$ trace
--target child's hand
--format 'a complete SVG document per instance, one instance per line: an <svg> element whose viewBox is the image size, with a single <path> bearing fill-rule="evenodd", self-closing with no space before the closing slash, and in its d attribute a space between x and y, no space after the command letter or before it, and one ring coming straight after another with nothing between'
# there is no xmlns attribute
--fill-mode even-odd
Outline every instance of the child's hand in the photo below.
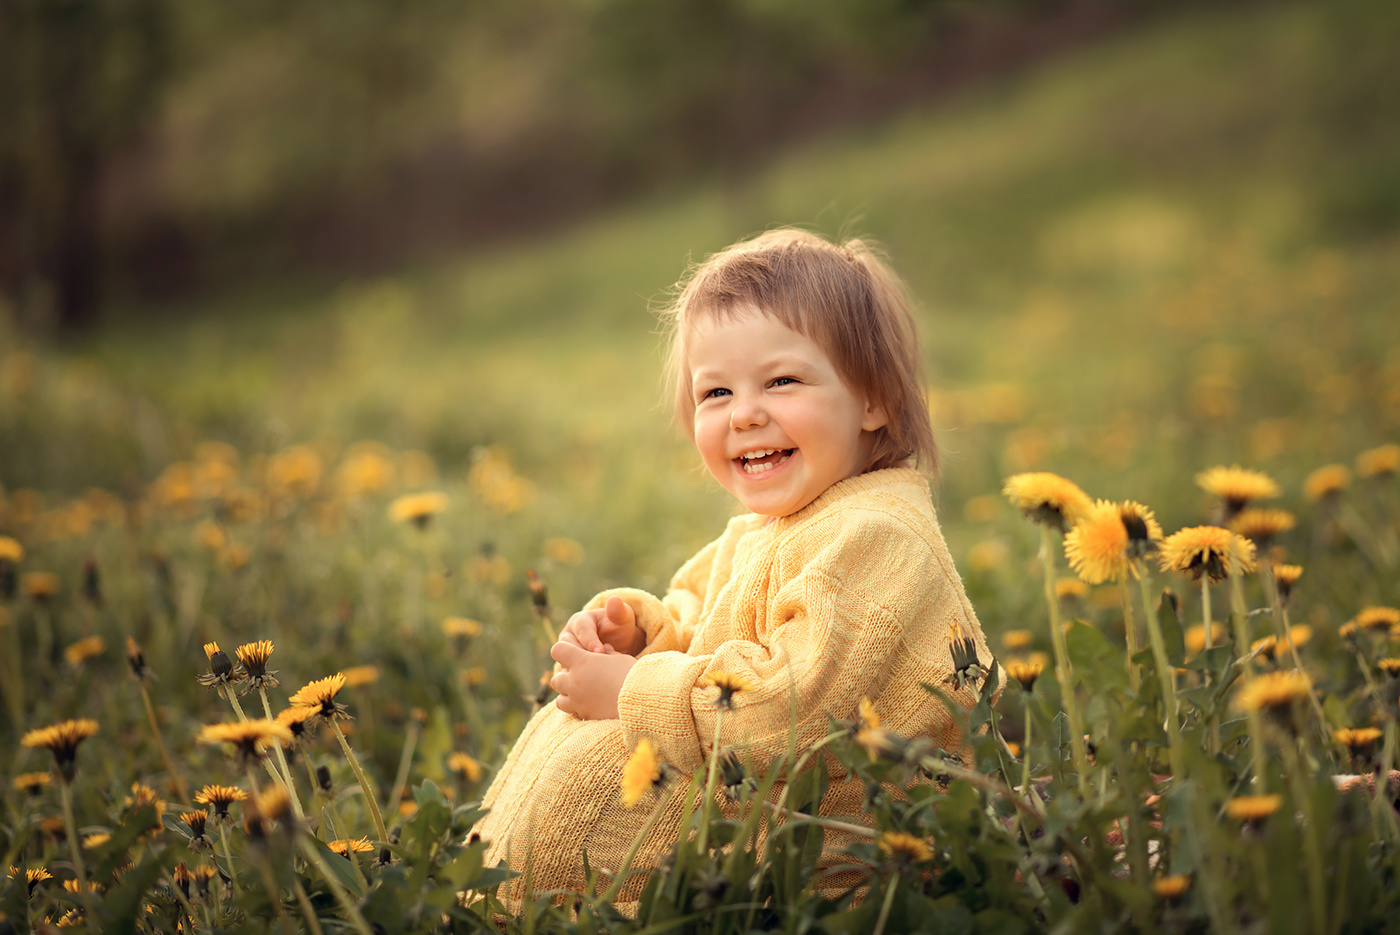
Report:
<svg viewBox="0 0 1400 935"><path fill-rule="evenodd" d="M559 695L556 704L559 709L583 719L615 719L619 717L618 700L623 682L636 661L635 657L609 648L602 652L589 652L574 642L562 639L552 647L551 657L563 667L551 680L550 685Z"/></svg>
<svg viewBox="0 0 1400 935"><path fill-rule="evenodd" d="M603 653L606 647L611 647L619 652L634 656L641 652L646 646L646 636L644 631L636 625L634 613L630 605L619 597L613 596L608 599L605 607L573 614L560 636L560 642L572 642L588 652Z"/></svg>

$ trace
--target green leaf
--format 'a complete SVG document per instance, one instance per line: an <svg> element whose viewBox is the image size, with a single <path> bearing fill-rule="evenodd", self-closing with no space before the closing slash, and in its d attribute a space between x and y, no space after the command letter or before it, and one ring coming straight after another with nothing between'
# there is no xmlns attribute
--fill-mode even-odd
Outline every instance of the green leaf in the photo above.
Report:
<svg viewBox="0 0 1400 935"><path fill-rule="evenodd" d="M329 849L325 842L308 835L301 839L310 842L321 855L323 862L335 878L344 888L357 897L363 897L366 890L366 884L359 871L352 865L350 860Z"/></svg>
<svg viewBox="0 0 1400 935"><path fill-rule="evenodd" d="M1168 661L1174 666L1181 667L1185 659L1185 651L1183 631L1173 603L1165 598L1165 592L1158 602L1157 611L1158 622L1161 631Z"/></svg>
<svg viewBox="0 0 1400 935"><path fill-rule="evenodd" d="M1127 682L1125 655L1114 647L1098 629L1082 621L1075 621L1070 627L1066 635L1066 643L1070 659L1076 671L1076 676L1081 678L1098 692L1108 688L1122 688Z"/></svg>

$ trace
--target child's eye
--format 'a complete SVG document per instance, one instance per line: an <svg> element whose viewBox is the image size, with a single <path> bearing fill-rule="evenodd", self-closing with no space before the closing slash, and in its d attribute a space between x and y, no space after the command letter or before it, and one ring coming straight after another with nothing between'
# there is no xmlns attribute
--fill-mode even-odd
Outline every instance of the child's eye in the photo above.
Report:
<svg viewBox="0 0 1400 935"><path fill-rule="evenodd" d="M721 387L717 387L706 391L702 397L702 399L718 398L719 397L729 395L730 391L726 388Z"/></svg>
<svg viewBox="0 0 1400 935"><path fill-rule="evenodd" d="M800 382L795 378L787 376L783 376L772 381L772 386L781 386Z"/></svg>

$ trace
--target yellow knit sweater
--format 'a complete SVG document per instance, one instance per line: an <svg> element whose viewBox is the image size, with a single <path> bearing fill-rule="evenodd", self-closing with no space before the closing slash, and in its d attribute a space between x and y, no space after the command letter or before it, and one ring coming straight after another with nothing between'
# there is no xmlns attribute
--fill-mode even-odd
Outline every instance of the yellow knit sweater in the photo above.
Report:
<svg viewBox="0 0 1400 935"><path fill-rule="evenodd" d="M655 741L663 759L687 774L704 765L716 727L715 689L698 687L708 671L740 673L758 687L734 696L734 708L725 714L720 741L762 764L785 752L795 704L799 752L828 733L828 718L853 719L861 696L873 698L883 726L906 736L928 735L949 751L961 747L957 726L920 683L939 685L952 692L949 632L954 621L973 637L984 665L991 656L938 527L925 478L913 470L893 469L862 474L835 484L802 511L770 521L757 515L740 516L677 572L664 599L631 588L603 592L586 606L599 607L614 593L629 602L647 636L647 646L628 675L619 698L620 720L584 721L546 704L530 721L483 800L490 812L475 828L489 843L487 866L502 860L524 875L502 891L509 905L530 891L584 889L583 853L593 868L616 870L653 807L650 799L628 811L619 800L620 767L641 737ZM677 837L687 807L678 794L639 852L634 867L656 866ZM862 783L835 775L820 810L825 815L856 815L865 792ZM974 688L953 695L971 705ZM642 885L639 877L622 898L634 897Z"/></svg>

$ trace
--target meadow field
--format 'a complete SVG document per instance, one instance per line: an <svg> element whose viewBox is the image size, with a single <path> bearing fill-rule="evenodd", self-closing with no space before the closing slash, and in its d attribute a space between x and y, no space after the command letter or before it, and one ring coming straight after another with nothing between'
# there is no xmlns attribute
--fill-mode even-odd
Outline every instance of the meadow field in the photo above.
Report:
<svg viewBox="0 0 1400 935"><path fill-rule="evenodd" d="M117 309L76 344L36 339L0 304L0 698L5 707L0 929L85 925L92 931L827 931L1384 931L1399 908L1400 484L1400 116L1392 53L1400 18L1391 4L1352 0L1193 8L870 129L807 146L744 178L708 182L544 236L356 281L267 283L181 307ZM862 884L837 896L819 886L821 758L731 763L695 779L693 829L662 873L630 877L599 867L596 891L574 900L544 895L507 920L490 894L503 877L464 834L512 739L541 702L552 633L596 591L625 583L654 591L737 510L668 421L654 309L689 261L765 227L788 223L879 240L917 299L942 468L932 483L943 529L994 653L964 671L983 689L962 754L880 731L877 709L831 713L836 760L871 782L867 835L845 855ZM624 887L642 899L635 919L609 905ZM765 809L767 783L790 779L786 803Z"/></svg>

